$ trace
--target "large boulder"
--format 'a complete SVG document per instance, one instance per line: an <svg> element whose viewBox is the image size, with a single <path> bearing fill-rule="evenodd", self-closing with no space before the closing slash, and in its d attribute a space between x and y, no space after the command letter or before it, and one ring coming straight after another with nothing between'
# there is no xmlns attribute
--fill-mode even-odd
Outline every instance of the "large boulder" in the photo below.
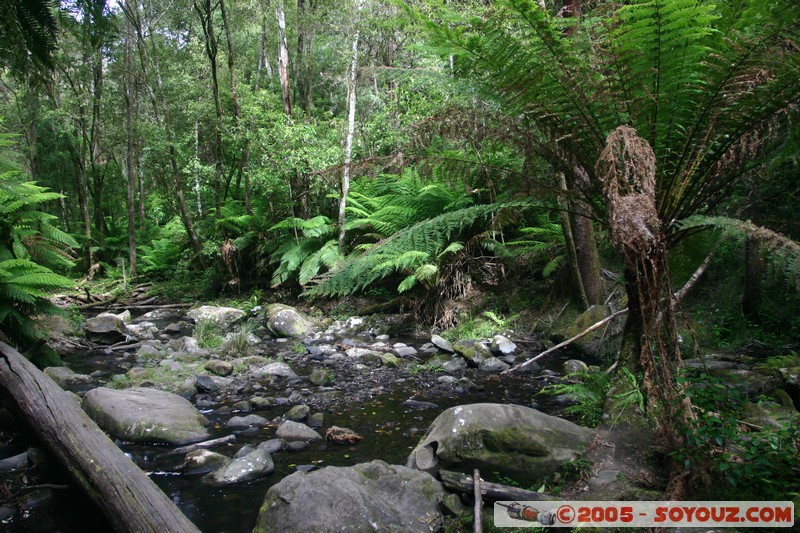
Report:
<svg viewBox="0 0 800 533"><path fill-rule="evenodd" d="M181 445L208 439L209 433L205 427L207 420L189 401L179 395L156 389L136 387L122 390L100 387L87 392L83 400L83 408L100 427L112 436L127 441Z"/></svg>
<svg viewBox="0 0 800 533"><path fill-rule="evenodd" d="M427 473L389 464L379 460L348 467L328 467L308 473L297 472L285 478L268 490L253 533L296 531L317 532L346 531L417 532L438 530L441 524L440 502L443 496L442 485Z"/></svg>
<svg viewBox="0 0 800 533"><path fill-rule="evenodd" d="M482 403L454 407L445 411L434 420L427 434L410 454L406 466L435 473L440 466L460 470L476 468L490 472L499 472L520 481L534 482L557 470L562 463L577 458L593 440L595 435L593 431L557 417L551 416L527 407L517 405Z"/></svg>
<svg viewBox="0 0 800 533"><path fill-rule="evenodd" d="M129 334L126 324L120 316L104 313L86 320L84 327L87 339L97 343L112 344L125 340Z"/></svg>
<svg viewBox="0 0 800 533"><path fill-rule="evenodd" d="M293 307L281 304L269 304L265 310L265 314L266 324L268 328L275 336L280 337L303 338L312 333L315 328L315 324Z"/></svg>
<svg viewBox="0 0 800 533"><path fill-rule="evenodd" d="M236 308L212 306L203 306L190 310L186 315L196 322L203 321L208 321L213 323L225 332L229 330L245 317L245 312Z"/></svg>
<svg viewBox="0 0 800 533"><path fill-rule="evenodd" d="M471 366L477 367L485 359L492 357L492 354L488 346L483 342L476 340L460 340L453 344L454 351L468 361Z"/></svg>

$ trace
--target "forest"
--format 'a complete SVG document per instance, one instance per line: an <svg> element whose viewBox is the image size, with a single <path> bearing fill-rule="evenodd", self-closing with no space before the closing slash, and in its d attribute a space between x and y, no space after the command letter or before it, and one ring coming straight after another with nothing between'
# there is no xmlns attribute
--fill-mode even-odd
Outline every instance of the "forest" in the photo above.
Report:
<svg viewBox="0 0 800 533"><path fill-rule="evenodd" d="M403 314L413 326L409 334L459 341L504 335L520 345L538 343L531 357L569 338L573 356L589 363L544 390L574 399L560 415L587 427L647 427L652 433L659 470L653 487L662 499L800 501L800 218L800 4L792 0L711 2L702 0L82 0L4 0L0 23L0 337L42 369L71 363L51 341L42 315L59 315L78 322L107 303L144 301L176 306L214 303L254 313L269 303L294 305L315 320ZM575 336L596 341L591 350L572 346ZM502 376L523 369L520 358L502 367ZM413 374L434 368L425 361L410 361Z"/></svg>

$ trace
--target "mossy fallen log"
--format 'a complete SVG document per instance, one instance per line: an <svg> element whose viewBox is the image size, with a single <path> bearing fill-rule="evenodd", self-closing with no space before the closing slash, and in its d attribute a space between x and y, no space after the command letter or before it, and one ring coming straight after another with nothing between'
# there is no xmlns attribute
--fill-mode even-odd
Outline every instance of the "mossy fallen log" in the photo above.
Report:
<svg viewBox="0 0 800 533"><path fill-rule="evenodd" d="M0 391L7 406L18 413L53 455L65 468L103 514L117 533L200 533L199 529L187 518L143 471L112 442L81 408L77 401L15 350L0 341Z"/></svg>
<svg viewBox="0 0 800 533"><path fill-rule="evenodd" d="M556 498L550 495L481 480L479 484L481 494L486 500L495 501L545 501L556 500ZM439 475L445 488L452 491L470 494L474 492L476 484L474 477L466 474L443 470L439 470Z"/></svg>

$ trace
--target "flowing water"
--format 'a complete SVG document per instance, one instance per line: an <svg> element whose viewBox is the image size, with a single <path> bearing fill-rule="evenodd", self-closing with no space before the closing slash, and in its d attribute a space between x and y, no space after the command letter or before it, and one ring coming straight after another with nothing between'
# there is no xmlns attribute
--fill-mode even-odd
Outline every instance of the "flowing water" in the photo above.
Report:
<svg viewBox="0 0 800 533"><path fill-rule="evenodd" d="M352 429L364 438L355 445L345 445L317 442L298 452L281 451L273 455L276 471L265 478L248 483L214 488L202 483L202 475L188 475L178 472L184 456L168 454L173 447L124 443L119 445L204 533L249 533L254 526L259 509L268 488L296 470L332 466L347 466L378 459L394 464L405 464L408 454L419 441L435 417L447 407L479 402L514 403L531 406L535 393L549 381L541 376L527 375L498 376L480 373L471 369L465 373L477 386L451 393L444 387L431 386L439 375L423 370L411 376L406 371L402 378L386 380L386 384L359 401L324 410L324 428L335 425ZM102 378L124 372L120 358L99 352L76 355L65 358L66 364L79 373L97 372ZM231 456L245 444L257 444L274 437L274 427L252 429L236 434L236 441L212 450ZM203 412L209 418L214 438L231 434L224 424L232 413L219 415L214 409ZM252 412L270 420L279 419L291 406L285 406ZM436 407L417 409L403 404L408 398L435 403ZM559 369L564 357L554 357L544 362L546 368ZM538 409L552 413L552 406L540 396L535 398ZM62 524L54 531L81 531L80 527L61 520ZM307 375L312 368L292 363L298 375ZM429 339L402 339L408 345L419 346ZM22 528L8 531L28 531Z"/></svg>

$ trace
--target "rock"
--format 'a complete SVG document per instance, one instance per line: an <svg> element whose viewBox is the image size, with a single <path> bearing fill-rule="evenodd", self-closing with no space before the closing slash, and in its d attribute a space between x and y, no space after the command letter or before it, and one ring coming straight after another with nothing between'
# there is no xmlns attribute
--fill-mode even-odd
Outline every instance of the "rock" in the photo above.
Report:
<svg viewBox="0 0 800 533"><path fill-rule="evenodd" d="M496 471L522 482L535 482L557 470L561 463L577 458L594 439L594 432L565 420L523 406L483 403L453 407L445 411L434 420L427 434L409 456L407 466L431 472L436 471L440 463L450 469L459 470L478 468L482 471L492 472Z"/></svg>
<svg viewBox="0 0 800 533"><path fill-rule="evenodd" d="M249 373L252 378L257 380L272 377L296 378L297 374L292 369L289 365L283 362L273 362L265 365L249 367Z"/></svg>
<svg viewBox="0 0 800 533"><path fill-rule="evenodd" d="M266 476L275 470L275 466L270 454L264 449L255 449L255 450L241 457L236 458L210 474L203 479L204 483L214 486L219 486L248 481Z"/></svg>
<svg viewBox="0 0 800 533"><path fill-rule="evenodd" d="M233 366L230 362L215 359L207 361L204 368L210 372L219 376L230 376L233 372Z"/></svg>
<svg viewBox="0 0 800 533"><path fill-rule="evenodd" d="M321 428L324 424L324 414L320 412L313 414L309 416L307 422L306 422L309 427L316 428Z"/></svg>
<svg viewBox="0 0 800 533"><path fill-rule="evenodd" d="M410 399L403 402L402 405L414 409L418 410L431 409L435 409L439 407L436 403L414 400Z"/></svg>
<svg viewBox="0 0 800 533"><path fill-rule="evenodd" d="M442 375L437 378L437 382L443 384L447 385L451 385L457 383L458 383L458 378L455 377L450 375Z"/></svg>
<svg viewBox="0 0 800 533"><path fill-rule="evenodd" d="M263 426L267 425L269 421L265 418L261 416L253 414L243 416L235 416L228 420L226 424L227 428L244 428L256 426Z"/></svg>
<svg viewBox="0 0 800 533"><path fill-rule="evenodd" d="M128 339L129 332L125 324L122 319L115 315L109 314L101 314L95 317L87 319L84 326L87 338L94 342L104 344L112 344Z"/></svg>
<svg viewBox="0 0 800 533"><path fill-rule="evenodd" d="M782 378L779 371L756 371L740 369L722 369L710 371L711 374L727 382L728 385L734 388L744 395L752 399L762 395L768 395L780 387L782 383Z"/></svg>
<svg viewBox="0 0 800 533"><path fill-rule="evenodd" d="M310 411L310 407L301 403L300 405L296 405L289 409L289 410L284 416L285 419L299 422L305 419L309 415Z"/></svg>
<svg viewBox="0 0 800 533"><path fill-rule="evenodd" d="M191 310L186 315L197 323L200 321L208 321L216 325L223 331L229 330L246 316L244 312L238 309L228 307L206 306L202 306Z"/></svg>
<svg viewBox="0 0 800 533"><path fill-rule="evenodd" d="M328 385L333 382L333 377L330 372L324 369L320 368L314 368L309 376L310 382L318 386L323 386Z"/></svg>
<svg viewBox="0 0 800 533"><path fill-rule="evenodd" d="M327 441L337 444L354 444L363 439L363 437L350 429L337 426L332 426L325 432L325 437Z"/></svg>
<svg viewBox="0 0 800 533"><path fill-rule="evenodd" d="M187 400L179 395L155 389L138 387L122 390L100 387L87 392L83 400L83 408L100 427L114 437L127 441L181 445L208 439L210 435L204 426L207 422L204 416Z"/></svg>
<svg viewBox="0 0 800 533"><path fill-rule="evenodd" d="M441 513L439 506L444 494L441 484L428 474L378 460L349 467L327 467L308 473L295 471L268 490L253 533L296 531L322 532L326 531L378 531L403 532L436 531L441 525Z"/></svg>
<svg viewBox="0 0 800 533"><path fill-rule="evenodd" d="M431 336L431 343L439 349L445 352L450 353L456 353L451 343L442 337L435 334Z"/></svg>
<svg viewBox="0 0 800 533"><path fill-rule="evenodd" d="M162 358L163 356L162 352L157 348L149 344L143 344L137 351L134 358L137 363L151 362Z"/></svg>
<svg viewBox="0 0 800 533"><path fill-rule="evenodd" d="M585 362L575 359L571 359L564 362L562 366L562 371L565 375L589 371L588 366Z"/></svg>
<svg viewBox="0 0 800 533"><path fill-rule="evenodd" d="M295 421L287 420L276 430L276 436L285 440L286 441L312 441L321 440L322 436L318 432L306 425Z"/></svg>
<svg viewBox="0 0 800 533"><path fill-rule="evenodd" d="M510 368L510 365L502 361L496 357L490 357L480 361L478 365L479 371L487 373L499 373Z"/></svg>
<svg viewBox="0 0 800 533"><path fill-rule="evenodd" d="M268 453L273 454L283 449L286 442L282 439L278 438L276 439L270 439L261 443L257 447L258 449L262 449L267 451Z"/></svg>
<svg viewBox="0 0 800 533"><path fill-rule="evenodd" d="M774 430L779 430L790 427L793 424L800 422L800 414L793 408L784 406L771 402L760 402L748 404L745 408L746 417L744 421L758 426Z"/></svg>
<svg viewBox="0 0 800 533"><path fill-rule="evenodd" d="M291 441L284 444L283 450L290 452L296 452L301 451L305 449L309 446L309 443L305 441Z"/></svg>
<svg viewBox="0 0 800 533"><path fill-rule="evenodd" d="M460 357L456 357L452 359L443 363L442 368L450 374L458 373L466 370L467 365L465 360Z"/></svg>
<svg viewBox="0 0 800 533"><path fill-rule="evenodd" d="M200 348L198 341L193 337L185 336L175 339L171 339L166 345L167 349L176 352L184 352L188 354L196 355L207 354L206 350Z"/></svg>
<svg viewBox="0 0 800 533"><path fill-rule="evenodd" d="M381 353L375 351L363 348L354 347L346 350L345 352L348 357L369 359L370 358L377 359Z"/></svg>
<svg viewBox="0 0 800 533"><path fill-rule="evenodd" d="M92 377L84 374L78 374L66 367L48 367L44 369L43 373L49 377L58 384L61 388L65 389L92 381Z"/></svg>
<svg viewBox="0 0 800 533"><path fill-rule="evenodd" d="M228 462L229 458L222 454L205 449L200 449L188 453L185 457L184 462L181 466L183 473L189 475L204 474L217 469Z"/></svg>
<svg viewBox="0 0 800 533"><path fill-rule="evenodd" d="M454 350L465 359L473 366L478 366L481 360L491 357L493 357L489 349L483 342L475 340L463 340L456 342L453 346Z"/></svg>
<svg viewBox="0 0 800 533"><path fill-rule="evenodd" d="M195 379L195 386L198 391L207 393L216 391L220 388L218 383L216 383L212 377L208 375L198 375Z"/></svg>
<svg viewBox="0 0 800 533"><path fill-rule="evenodd" d="M396 368L399 363L398 357L393 354L388 352L381 352L378 356L383 366L391 367Z"/></svg>
<svg viewBox="0 0 800 533"><path fill-rule="evenodd" d="M397 356L402 358L409 357L416 355L419 352L415 348L408 346L401 346L393 348L394 352Z"/></svg>
<svg viewBox="0 0 800 533"><path fill-rule="evenodd" d="M506 337L502 335L495 335L492 339L490 349L493 353L503 356L511 355L515 353L517 347L516 344Z"/></svg>
<svg viewBox="0 0 800 533"><path fill-rule="evenodd" d="M266 307L265 312L265 316L267 323L267 327L275 336L280 337L303 338L310 334L315 328L314 323L309 320L302 314L294 308L283 304L271 304Z"/></svg>

